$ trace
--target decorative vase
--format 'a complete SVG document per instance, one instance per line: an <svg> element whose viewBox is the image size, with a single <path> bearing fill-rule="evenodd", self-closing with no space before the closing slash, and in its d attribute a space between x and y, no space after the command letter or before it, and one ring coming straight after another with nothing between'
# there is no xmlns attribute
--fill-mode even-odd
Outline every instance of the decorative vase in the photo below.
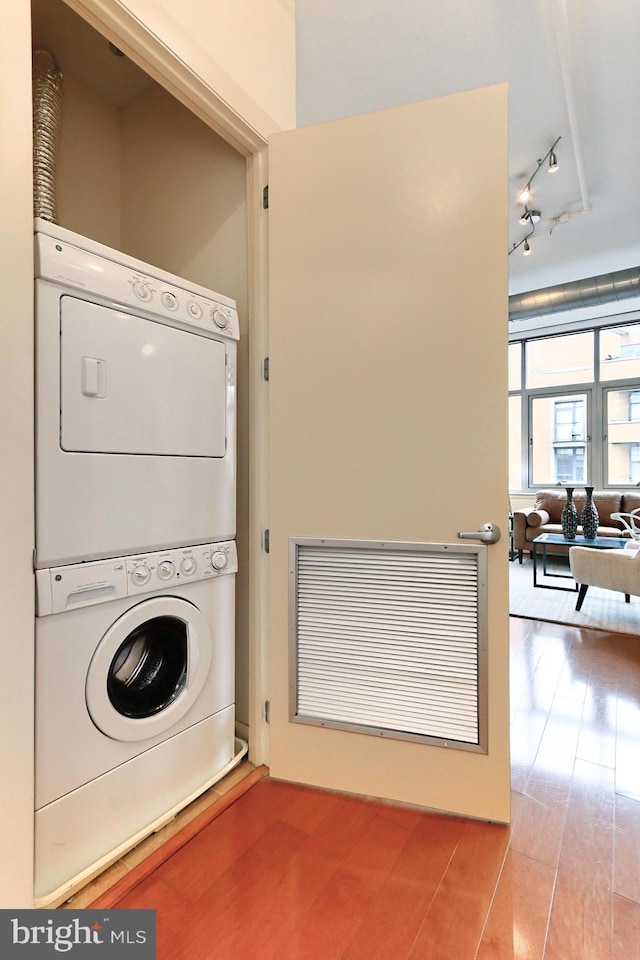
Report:
<svg viewBox="0 0 640 960"><path fill-rule="evenodd" d="M577 531L578 521L578 517L577 508L573 500L573 494L574 488L566 487L567 500L561 515L561 524L563 535L566 539L570 540L575 539Z"/></svg>
<svg viewBox="0 0 640 960"><path fill-rule="evenodd" d="M594 487L585 486L586 496L586 500L581 515L581 523L584 537L588 540L595 540L597 536L597 532L599 523L599 515L592 498Z"/></svg>

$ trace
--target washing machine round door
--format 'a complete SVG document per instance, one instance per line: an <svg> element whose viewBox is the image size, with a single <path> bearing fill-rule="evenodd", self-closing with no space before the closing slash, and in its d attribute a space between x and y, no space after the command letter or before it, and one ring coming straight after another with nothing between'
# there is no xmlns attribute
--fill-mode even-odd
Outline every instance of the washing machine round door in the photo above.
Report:
<svg viewBox="0 0 640 960"><path fill-rule="evenodd" d="M154 597L141 602L127 611L111 625L98 644L89 666L86 682L86 704L93 722L106 735L121 742L147 739L167 731L185 715L198 698L210 668L212 652L212 640L206 619L197 607L184 599L172 597Z"/></svg>

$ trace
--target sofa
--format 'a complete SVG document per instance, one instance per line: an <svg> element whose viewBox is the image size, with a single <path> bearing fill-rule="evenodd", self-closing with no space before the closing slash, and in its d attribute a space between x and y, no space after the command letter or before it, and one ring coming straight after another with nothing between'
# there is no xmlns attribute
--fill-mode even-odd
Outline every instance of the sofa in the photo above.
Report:
<svg viewBox="0 0 640 960"><path fill-rule="evenodd" d="M534 507L525 509L518 509L513 512L513 552L522 564L524 550L531 551L531 543L535 537L545 533L562 534L561 514L566 502L566 489L559 487L537 491ZM640 508L640 492L594 491L593 500L599 515L598 536L622 537L627 535L624 525L620 520L613 519L611 515L618 512L627 513ZM586 498L585 488L575 487L573 498L577 508L579 521ZM582 527L578 526L578 534L582 535Z"/></svg>

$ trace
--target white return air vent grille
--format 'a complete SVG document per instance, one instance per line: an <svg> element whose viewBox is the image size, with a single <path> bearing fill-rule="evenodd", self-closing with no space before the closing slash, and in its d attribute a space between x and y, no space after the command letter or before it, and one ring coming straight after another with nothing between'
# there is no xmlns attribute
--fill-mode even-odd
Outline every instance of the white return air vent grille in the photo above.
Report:
<svg viewBox="0 0 640 960"><path fill-rule="evenodd" d="M423 740L486 753L486 547L473 545L386 543L359 541L293 539L290 543L290 638L291 720L398 739Z"/></svg>

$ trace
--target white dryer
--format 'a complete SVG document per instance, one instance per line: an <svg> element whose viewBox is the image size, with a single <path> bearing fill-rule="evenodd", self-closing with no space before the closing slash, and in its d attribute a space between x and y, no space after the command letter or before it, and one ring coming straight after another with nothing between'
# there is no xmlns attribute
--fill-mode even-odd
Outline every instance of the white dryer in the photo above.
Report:
<svg viewBox="0 0 640 960"><path fill-rule="evenodd" d="M184 545L235 538L236 423L236 364L239 329L235 302L42 220L36 220L36 568Z"/></svg>
<svg viewBox="0 0 640 960"><path fill-rule="evenodd" d="M188 802L227 772L234 759L234 592L237 567L235 543L224 542L37 571L36 672L36 740L35 897L40 905L57 898L81 877L157 827L159 820Z"/></svg>

